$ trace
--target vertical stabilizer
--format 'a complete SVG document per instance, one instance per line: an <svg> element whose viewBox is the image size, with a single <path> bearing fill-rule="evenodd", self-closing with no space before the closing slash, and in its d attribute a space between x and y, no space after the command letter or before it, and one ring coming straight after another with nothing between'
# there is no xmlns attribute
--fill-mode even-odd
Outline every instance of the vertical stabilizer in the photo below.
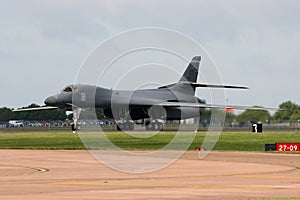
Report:
<svg viewBox="0 0 300 200"><path fill-rule="evenodd" d="M196 86L193 84L197 82L197 81L199 66L201 60L201 56L195 56L191 61L187 67L184 73L180 79L176 84L171 87L173 91L177 91L181 93L181 94L185 94L193 96L195 93Z"/></svg>
<svg viewBox="0 0 300 200"><path fill-rule="evenodd" d="M201 56L195 56L189 64L186 70L183 75L179 81L180 82L189 82L193 83L197 82L197 81L199 66L201 60Z"/></svg>

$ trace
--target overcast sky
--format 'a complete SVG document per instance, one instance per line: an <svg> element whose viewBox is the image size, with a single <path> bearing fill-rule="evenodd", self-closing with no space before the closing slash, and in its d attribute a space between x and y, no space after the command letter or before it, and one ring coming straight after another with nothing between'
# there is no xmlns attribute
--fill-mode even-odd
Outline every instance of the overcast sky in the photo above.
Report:
<svg viewBox="0 0 300 200"><path fill-rule="evenodd" d="M194 39L206 49L217 65L225 83L250 86L250 91L227 91L228 104L243 105L259 105L269 107L276 107L284 101L290 100L296 103L300 103L300 92L298 91L300 70L300 13L300 1L296 0L242 0L215 0L203 1L199 0L173 1L152 0L147 1L135 0L120 1L112 0L95 1L49 0L28 0L24 1L4 0L0 2L0 55L1 77L0 81L1 89L0 107L5 106L16 108L35 103L42 105L45 98L50 95L56 93L64 86L74 82L79 67L91 50L104 40L120 32L135 28L150 27L159 27L177 30ZM196 93L201 97L202 88ZM183 71L186 66L181 66Z"/></svg>

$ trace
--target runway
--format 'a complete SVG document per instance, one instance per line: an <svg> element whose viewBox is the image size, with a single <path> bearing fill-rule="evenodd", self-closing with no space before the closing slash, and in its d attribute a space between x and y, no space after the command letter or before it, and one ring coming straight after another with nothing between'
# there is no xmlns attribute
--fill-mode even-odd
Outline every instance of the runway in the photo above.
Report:
<svg viewBox="0 0 300 200"><path fill-rule="evenodd" d="M0 199L100 199L218 199L241 199L271 197L300 197L300 154L249 153L233 152L214 152L210 154L203 160L199 160L196 152L187 152L178 160L170 166L155 172L142 174L133 174L116 171L105 166L93 158L87 151L41 150L0 150Z"/></svg>

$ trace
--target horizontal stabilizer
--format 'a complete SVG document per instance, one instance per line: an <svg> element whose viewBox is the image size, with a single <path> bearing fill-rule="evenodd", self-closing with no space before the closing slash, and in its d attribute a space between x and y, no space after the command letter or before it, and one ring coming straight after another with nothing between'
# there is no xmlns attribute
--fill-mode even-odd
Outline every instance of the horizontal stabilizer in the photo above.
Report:
<svg viewBox="0 0 300 200"><path fill-rule="evenodd" d="M196 87L200 87L215 88L221 88L236 89L250 89L247 87L243 86L239 86L223 85L208 84L198 83L186 83L189 84L192 86Z"/></svg>
<svg viewBox="0 0 300 200"><path fill-rule="evenodd" d="M13 110L13 112L17 112L28 111L43 110L56 109L58 109L58 107L46 106L41 106L43 107L28 108L21 109Z"/></svg>
<svg viewBox="0 0 300 200"><path fill-rule="evenodd" d="M226 105L222 105L206 104L194 103L178 102L166 102L158 104L159 106L168 107L184 107L201 108L213 108L229 110L227 109L245 110L259 110L274 111L281 110L278 108L269 108L245 106Z"/></svg>

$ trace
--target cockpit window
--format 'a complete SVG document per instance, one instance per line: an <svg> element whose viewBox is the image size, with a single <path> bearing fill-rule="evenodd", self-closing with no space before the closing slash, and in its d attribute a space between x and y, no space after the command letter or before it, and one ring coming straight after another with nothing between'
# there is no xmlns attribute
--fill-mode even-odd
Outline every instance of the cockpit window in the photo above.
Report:
<svg viewBox="0 0 300 200"><path fill-rule="evenodd" d="M77 88L73 86L68 86L66 87L61 91L66 92L75 92Z"/></svg>
<svg viewBox="0 0 300 200"><path fill-rule="evenodd" d="M73 91L71 87L66 87L66 88L62 90L65 92L72 92Z"/></svg>

